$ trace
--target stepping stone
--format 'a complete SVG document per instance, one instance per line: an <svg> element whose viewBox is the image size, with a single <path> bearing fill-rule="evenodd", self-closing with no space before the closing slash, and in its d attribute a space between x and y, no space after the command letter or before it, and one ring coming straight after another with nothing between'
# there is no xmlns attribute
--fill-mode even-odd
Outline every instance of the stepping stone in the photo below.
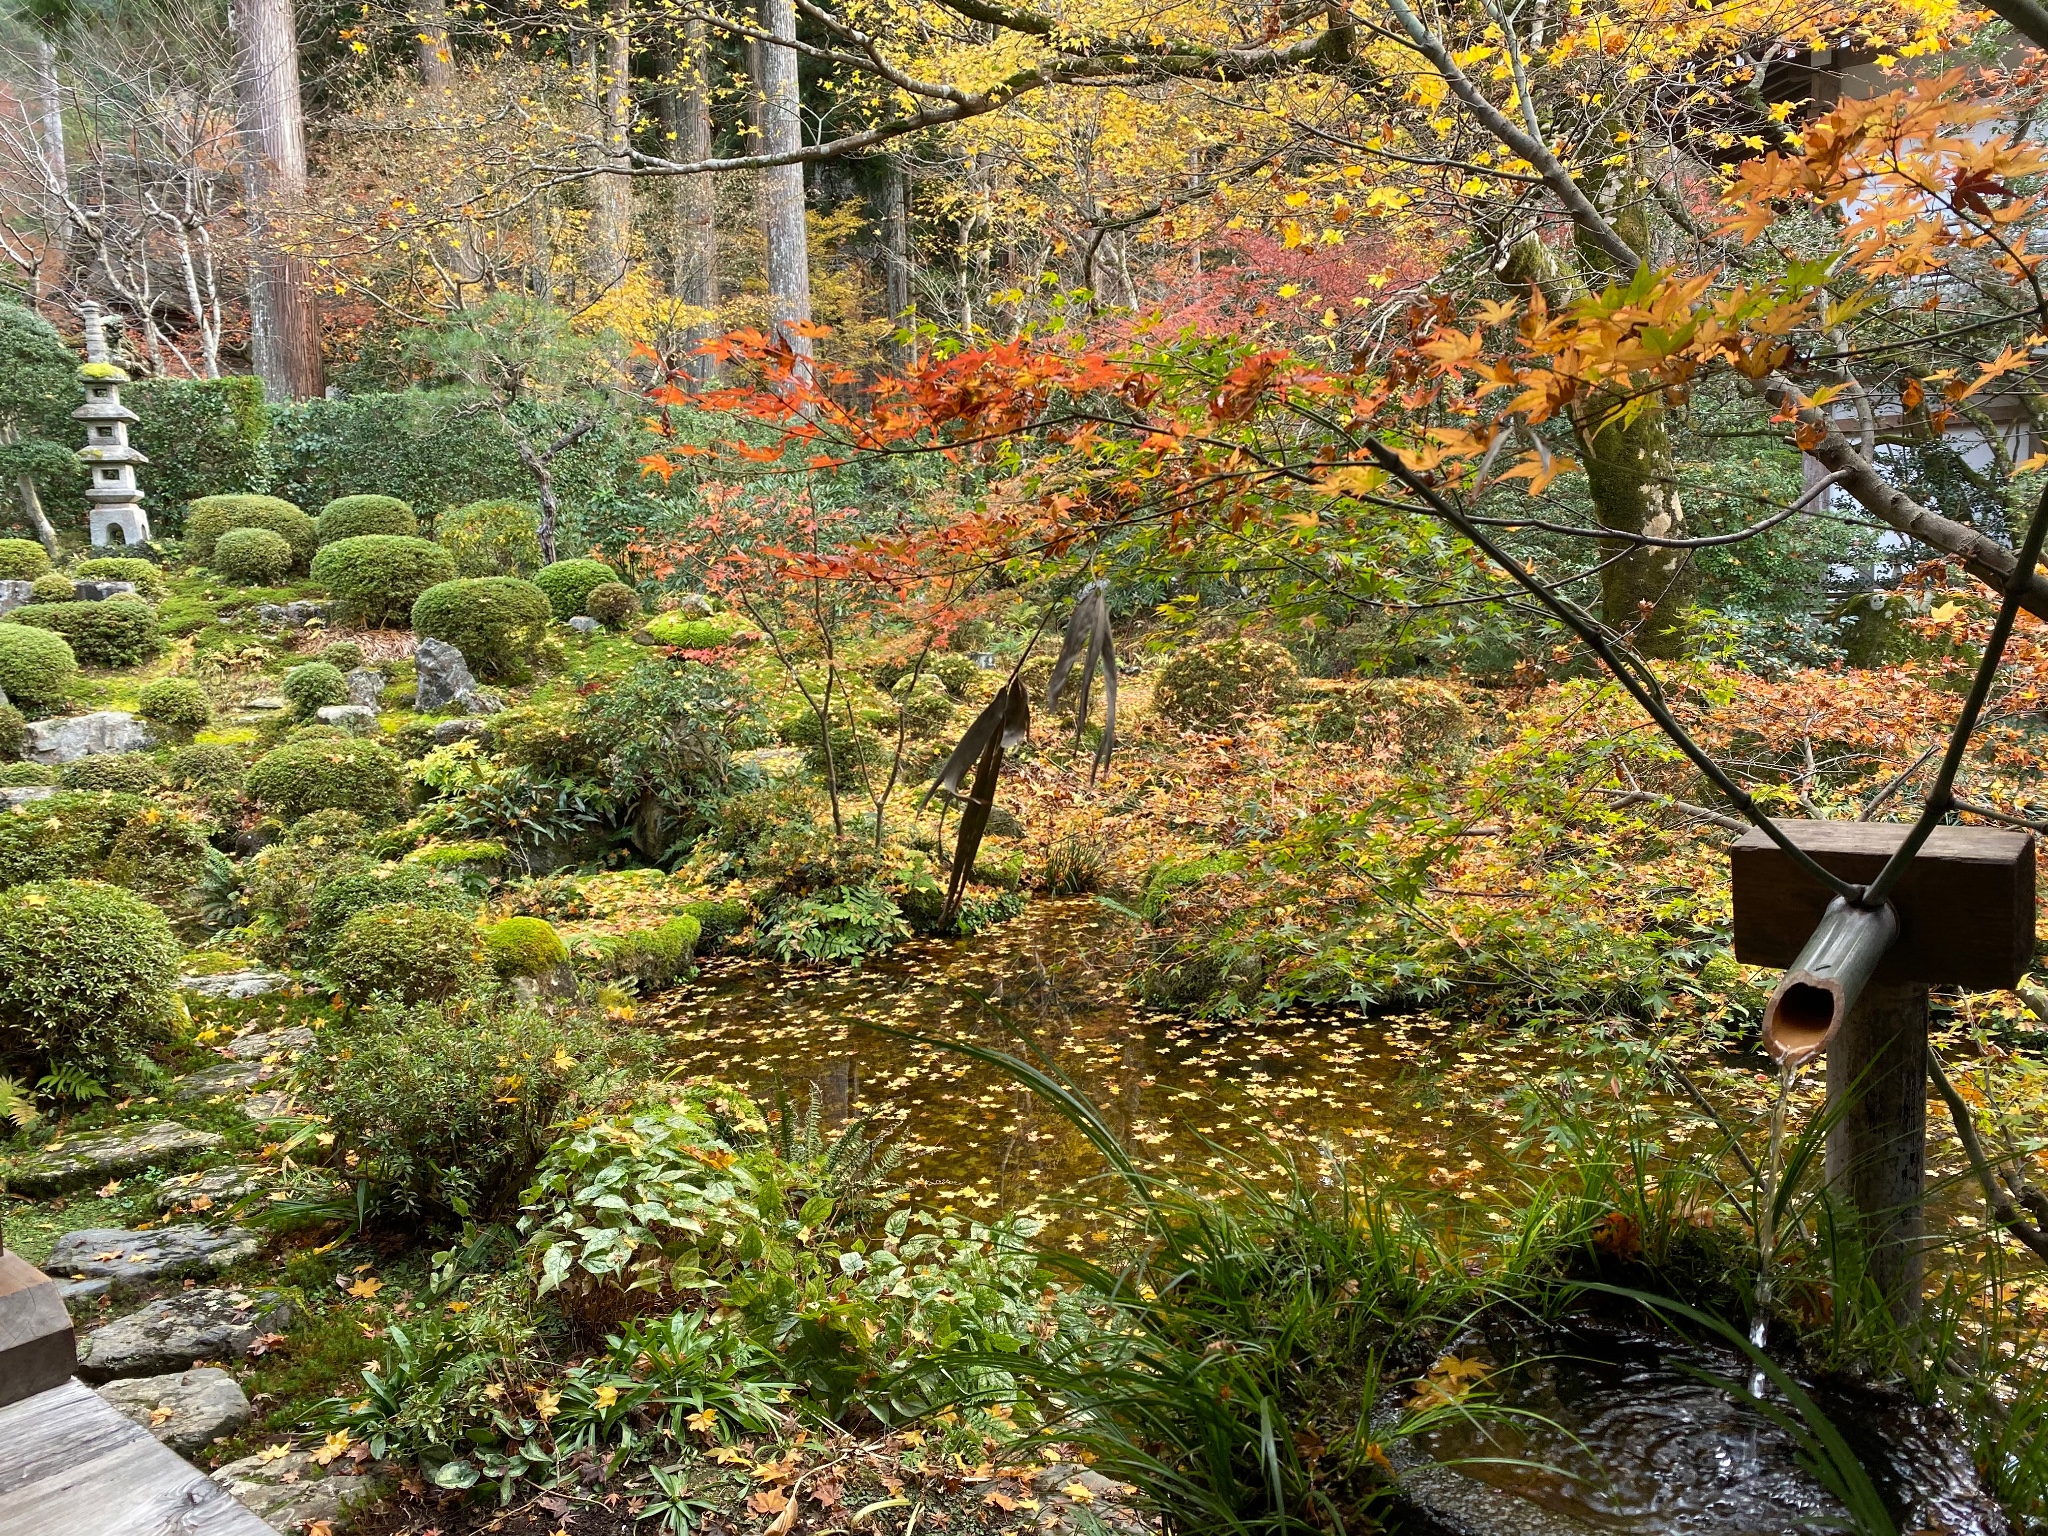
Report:
<svg viewBox="0 0 2048 1536"><path fill-rule="evenodd" d="M72 1303L91 1303L109 1295L112 1288L112 1281L106 1277L55 1281L58 1296L69 1308Z"/></svg>
<svg viewBox="0 0 2048 1536"><path fill-rule="evenodd" d="M253 1094L242 1101L241 1108L254 1122L265 1123L282 1120L308 1118L309 1112L298 1104L292 1092L286 1088Z"/></svg>
<svg viewBox="0 0 2048 1536"><path fill-rule="evenodd" d="M291 985L291 977L282 973L263 968L209 975L189 975L178 978L181 990L205 997L235 1000L263 996Z"/></svg>
<svg viewBox="0 0 2048 1536"><path fill-rule="evenodd" d="M149 1230L82 1229L65 1234L55 1242L45 1263L46 1272L67 1280L107 1278L116 1290L141 1287L158 1280L215 1274L254 1255L262 1245L256 1233L233 1227L220 1228L183 1223Z"/></svg>
<svg viewBox="0 0 2048 1536"><path fill-rule="evenodd" d="M228 1464L213 1471L212 1477L248 1509L280 1531L301 1531L311 1522L326 1521L333 1530L346 1530L343 1508L373 1501L389 1489L391 1478L385 1468L360 1464L347 1457L338 1457L323 1469L306 1450L298 1450L267 1461L260 1453Z"/></svg>
<svg viewBox="0 0 2048 1536"><path fill-rule="evenodd" d="M241 1093L276 1075L281 1068L256 1060L228 1060L175 1079L171 1085L171 1093L175 1098L203 1101Z"/></svg>
<svg viewBox="0 0 2048 1536"><path fill-rule="evenodd" d="M168 1178L159 1185L156 1195L156 1208L161 1214L178 1210L200 1212L224 1207L261 1190L267 1181L263 1170L237 1165L223 1166Z"/></svg>
<svg viewBox="0 0 2048 1536"><path fill-rule="evenodd" d="M11 1192L41 1198L95 1185L151 1167L174 1167L222 1143L221 1135L192 1128L172 1121L161 1121L54 1141L34 1155L4 1170L4 1181Z"/></svg>
<svg viewBox="0 0 2048 1536"><path fill-rule="evenodd" d="M278 1029L244 1033L225 1043L222 1048L238 1060L260 1060L273 1055L288 1056L314 1048L319 1040L314 1031L301 1025Z"/></svg>
<svg viewBox="0 0 2048 1536"><path fill-rule="evenodd" d="M248 710L265 712L280 711L288 708L288 703L284 698L275 696L263 696L249 699L243 707Z"/></svg>
<svg viewBox="0 0 2048 1536"><path fill-rule="evenodd" d="M130 1420L150 1430L158 1440L183 1455L193 1455L219 1437L234 1434L249 1422L252 1408L242 1388L226 1370L205 1366L174 1375L112 1380L97 1388L99 1396Z"/></svg>
<svg viewBox="0 0 2048 1536"><path fill-rule="evenodd" d="M273 1292L246 1292L206 1287L163 1298L91 1332L81 1345L78 1375L88 1382L180 1372L203 1360L242 1359L264 1335L284 1329L291 1322L291 1306Z"/></svg>

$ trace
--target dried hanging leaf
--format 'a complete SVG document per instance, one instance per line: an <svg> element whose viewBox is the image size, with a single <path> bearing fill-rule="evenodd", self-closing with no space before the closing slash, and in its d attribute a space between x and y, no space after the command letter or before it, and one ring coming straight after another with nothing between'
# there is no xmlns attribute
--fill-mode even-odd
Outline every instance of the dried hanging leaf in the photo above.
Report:
<svg viewBox="0 0 2048 1536"><path fill-rule="evenodd" d="M1117 701L1117 668L1107 600L1107 582L1090 583L1078 596L1063 637L1062 647L1048 681L1047 708L1056 707L1077 662L1081 661L1080 688L1075 720L1075 746L1079 747L1089 707L1093 681L1099 666L1102 672L1105 706L1103 730L1090 774L1091 784L1107 766L1114 748Z"/></svg>
<svg viewBox="0 0 2048 1536"><path fill-rule="evenodd" d="M955 758L974 740L981 740L981 751L974 761L973 784L964 799L946 900L939 925L942 932L953 928L965 896L965 889L989 819L1005 750L1027 740L1029 724L1028 696L1020 680L1013 678L976 720L955 750ZM954 764L951 758L927 797L944 786Z"/></svg>

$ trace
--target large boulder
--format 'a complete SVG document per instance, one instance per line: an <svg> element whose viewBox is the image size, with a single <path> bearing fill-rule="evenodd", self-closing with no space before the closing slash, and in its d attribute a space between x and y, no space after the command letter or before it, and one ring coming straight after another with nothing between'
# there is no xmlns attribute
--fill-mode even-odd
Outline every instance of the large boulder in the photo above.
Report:
<svg viewBox="0 0 2048 1536"><path fill-rule="evenodd" d="M213 1275L255 1255L261 1244L255 1233L235 1227L217 1228L196 1224L177 1224L145 1230L113 1229L79 1229L59 1237L45 1261L45 1271L60 1279L79 1280L106 1279L114 1289L139 1288L164 1279Z"/></svg>
<svg viewBox="0 0 2048 1536"><path fill-rule="evenodd" d="M207 1366L165 1376L111 1380L97 1389L99 1396L127 1418L149 1430L161 1442L182 1455L193 1456L217 1438L238 1432L250 1421L251 1404L240 1386L227 1371Z"/></svg>
<svg viewBox="0 0 2048 1536"><path fill-rule="evenodd" d="M148 727L129 712L101 711L84 715L29 722L22 756L30 762L47 765L63 765L94 755L148 751L154 742Z"/></svg>
<svg viewBox="0 0 2048 1536"><path fill-rule="evenodd" d="M382 694L389 681L388 675L381 670L359 667L346 673L344 679L350 704L376 710L381 700Z"/></svg>
<svg viewBox="0 0 2048 1536"><path fill-rule="evenodd" d="M92 1384L125 1377L158 1375L185 1370L201 1360L243 1359L262 1337L290 1325L291 1306L273 1292L249 1293L209 1287L185 1291L159 1300L93 1331L81 1345L78 1375Z"/></svg>
<svg viewBox="0 0 2048 1536"><path fill-rule="evenodd" d="M476 681L459 649L444 641L424 637L419 641L415 654L417 683L415 709L423 713L444 708L475 692Z"/></svg>
<svg viewBox="0 0 2048 1536"><path fill-rule="evenodd" d="M95 1185L151 1167L173 1167L221 1144L223 1136L167 1120L92 1135L60 1138L0 1174L11 1193L41 1198Z"/></svg>
<svg viewBox="0 0 2048 1536"><path fill-rule="evenodd" d="M74 600L89 602L104 601L112 597L138 595L137 583L123 581L107 580L103 581L80 581L74 583Z"/></svg>
<svg viewBox="0 0 2048 1536"><path fill-rule="evenodd" d="M9 579L0 581L0 615L33 602L33 581Z"/></svg>

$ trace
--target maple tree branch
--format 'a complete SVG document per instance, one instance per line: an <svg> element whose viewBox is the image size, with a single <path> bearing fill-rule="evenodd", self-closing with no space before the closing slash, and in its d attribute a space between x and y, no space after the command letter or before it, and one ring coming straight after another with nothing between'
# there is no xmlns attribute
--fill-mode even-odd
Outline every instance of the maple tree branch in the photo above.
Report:
<svg viewBox="0 0 2048 1536"><path fill-rule="evenodd" d="M1742 833L1751 829L1748 822L1700 805L1650 791L1595 787L1588 792L1608 800L1618 809L1645 804L1664 806L1722 829Z"/></svg>
<svg viewBox="0 0 2048 1536"><path fill-rule="evenodd" d="M1947 1108L1972 1171L1978 1182L1997 1225L2041 1258L2048 1261L2048 1232L2038 1221L2029 1221L2021 1211L2021 1202L2039 1219L2048 1203L2021 1178L2016 1181L2020 1187L2008 1193L1993 1172L1968 1107L1946 1073L1938 1055L1930 1047L1927 1058L1930 1078Z"/></svg>

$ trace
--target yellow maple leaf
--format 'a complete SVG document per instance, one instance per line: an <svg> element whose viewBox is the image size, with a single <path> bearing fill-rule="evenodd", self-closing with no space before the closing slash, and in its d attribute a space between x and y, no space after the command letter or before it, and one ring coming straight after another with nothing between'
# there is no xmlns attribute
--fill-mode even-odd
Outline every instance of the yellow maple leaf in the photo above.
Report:
<svg viewBox="0 0 2048 1536"><path fill-rule="evenodd" d="M544 1390L537 1394L535 1401L535 1413L544 1425L560 1413L560 1393L552 1390Z"/></svg>
<svg viewBox="0 0 2048 1536"><path fill-rule="evenodd" d="M611 1408L616 1404L618 1397L618 1389L614 1386L607 1384L597 1388L595 1395L595 1406L601 1410Z"/></svg>
<svg viewBox="0 0 2048 1536"><path fill-rule="evenodd" d="M289 1444L279 1443L267 1446L257 1453L260 1460L266 1462L274 1462L290 1454Z"/></svg>
<svg viewBox="0 0 2048 1536"><path fill-rule="evenodd" d="M691 1430L709 1436L714 1433L718 1425L718 1416L715 1410L704 1408L695 1413L687 1415L684 1422Z"/></svg>
<svg viewBox="0 0 2048 1536"><path fill-rule="evenodd" d="M329 1434L321 1447L312 1453L312 1459L315 1463L324 1467L330 1464L338 1457L347 1453L351 1444L349 1432L344 1428Z"/></svg>
<svg viewBox="0 0 2048 1536"><path fill-rule="evenodd" d="M1096 1495L1079 1481L1074 1481L1062 1487L1059 1491L1073 1502L1089 1506L1095 1501Z"/></svg>
<svg viewBox="0 0 2048 1536"><path fill-rule="evenodd" d="M383 1288L384 1282L380 1279L373 1277L366 1277L351 1284L347 1289L347 1294L353 1297L364 1299L374 1298Z"/></svg>

